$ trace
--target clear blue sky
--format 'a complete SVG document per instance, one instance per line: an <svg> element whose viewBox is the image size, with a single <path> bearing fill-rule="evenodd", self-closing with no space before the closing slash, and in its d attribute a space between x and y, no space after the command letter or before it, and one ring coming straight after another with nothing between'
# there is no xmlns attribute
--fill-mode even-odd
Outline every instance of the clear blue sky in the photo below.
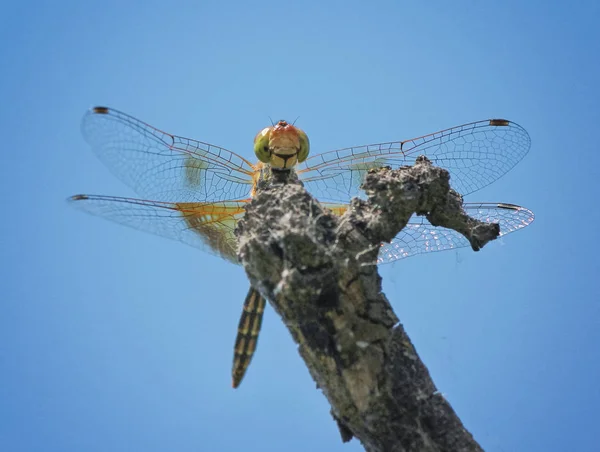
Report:
<svg viewBox="0 0 600 452"><path fill-rule="evenodd" d="M2 136L0 242L0 450L7 451L247 451L362 451L357 441L343 446L324 397L315 387L281 321L268 310L256 358L239 390L230 389L232 346L247 282L242 269L179 243L135 231L70 209L64 199L79 192L129 196L133 192L113 177L88 148L79 131L81 115L93 104L113 106L171 132L218 144L252 159L252 137L273 118L294 119L310 135L313 153L365 143L408 138L474 120L503 116L524 125L533 139L530 154L504 178L470 197L470 201L503 201L529 206L536 214L535 224L475 253L467 249L415 257L381 268L385 291L438 385L469 429L487 451L511 452L598 451L599 364L600 323L597 234L600 167L599 149L600 7L598 2L479 2L181 2L107 2L15 2L3 5L0 20L0 125Z"/></svg>

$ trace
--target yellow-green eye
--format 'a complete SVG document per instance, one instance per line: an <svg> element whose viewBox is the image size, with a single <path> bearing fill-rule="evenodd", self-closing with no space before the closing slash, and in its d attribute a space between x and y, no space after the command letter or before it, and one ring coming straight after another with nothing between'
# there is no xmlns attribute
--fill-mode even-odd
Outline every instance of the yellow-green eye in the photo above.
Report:
<svg viewBox="0 0 600 452"><path fill-rule="evenodd" d="M271 155L269 148L270 133L272 128L268 127L261 131L257 134L254 140L254 150L255 154L260 161L264 163L269 163Z"/></svg>
<svg viewBox="0 0 600 452"><path fill-rule="evenodd" d="M299 151L297 155L297 162L303 162L308 157L310 150L310 143L308 137L305 132L300 129L297 129L298 133L300 147Z"/></svg>

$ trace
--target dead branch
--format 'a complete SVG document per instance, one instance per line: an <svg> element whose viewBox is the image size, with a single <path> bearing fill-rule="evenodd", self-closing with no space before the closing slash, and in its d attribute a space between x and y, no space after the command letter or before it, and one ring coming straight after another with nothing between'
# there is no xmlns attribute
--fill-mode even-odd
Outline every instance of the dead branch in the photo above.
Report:
<svg viewBox="0 0 600 452"><path fill-rule="evenodd" d="M251 282L270 302L288 327L312 376L329 401L344 442L356 436L368 451L482 451L437 389L381 289L381 280L375 264L381 242L391 240L407 223L413 213L426 216L433 225L454 229L464 235L476 251L499 235L498 225L483 223L468 217L462 210L462 197L450 189L448 172L434 166L423 156L412 166L396 170L380 169L368 172L363 187L369 200L354 199L344 216L336 216L308 194L299 182L274 183L262 190L251 202L237 232L240 244L239 255Z"/></svg>

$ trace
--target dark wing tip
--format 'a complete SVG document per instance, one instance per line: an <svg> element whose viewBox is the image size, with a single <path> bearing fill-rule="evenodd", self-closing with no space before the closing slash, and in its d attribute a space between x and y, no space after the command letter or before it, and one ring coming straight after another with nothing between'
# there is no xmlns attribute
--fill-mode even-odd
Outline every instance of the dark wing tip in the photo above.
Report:
<svg viewBox="0 0 600 452"><path fill-rule="evenodd" d="M100 106L96 106L91 109L92 113L99 114L107 114L109 113L109 109L108 107Z"/></svg>
<svg viewBox="0 0 600 452"><path fill-rule="evenodd" d="M498 203L497 206L499 208L510 210L521 210L524 209L520 206L514 204L506 203Z"/></svg>
<svg viewBox="0 0 600 452"><path fill-rule="evenodd" d="M489 121L489 125L492 126L498 126L505 127L510 125L510 121L505 119L490 119Z"/></svg>
<svg viewBox="0 0 600 452"><path fill-rule="evenodd" d="M89 196L84 194L78 194L68 198L67 201L71 202L83 200L88 200L89 198Z"/></svg>
<svg viewBox="0 0 600 452"><path fill-rule="evenodd" d="M531 210L521 206L513 204L507 203L498 203L497 208L515 211L515 212L519 212L520 215L524 214L529 216L526 221L526 225L531 224L535 218L535 214Z"/></svg>

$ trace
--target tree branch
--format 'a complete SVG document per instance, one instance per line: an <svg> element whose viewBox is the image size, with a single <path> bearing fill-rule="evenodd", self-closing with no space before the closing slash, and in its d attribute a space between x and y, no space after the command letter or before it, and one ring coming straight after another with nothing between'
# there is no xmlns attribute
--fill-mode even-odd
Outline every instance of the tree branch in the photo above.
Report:
<svg viewBox="0 0 600 452"><path fill-rule="evenodd" d="M376 264L381 242L391 240L407 223L413 213L424 215L434 225L453 229L464 235L476 251L499 235L498 225L479 222L467 216L462 209L462 197L450 189L448 172L434 166L423 156L413 166L392 170L386 168L368 171L363 186L369 200L353 199L348 210L341 217L324 208L308 194L299 182L273 183L261 190L251 202L237 232L240 246L239 255L251 282L270 302L288 327L312 376L331 404L331 412L338 424L344 442L356 436L368 451L482 451L437 389L381 289L381 281Z"/></svg>

